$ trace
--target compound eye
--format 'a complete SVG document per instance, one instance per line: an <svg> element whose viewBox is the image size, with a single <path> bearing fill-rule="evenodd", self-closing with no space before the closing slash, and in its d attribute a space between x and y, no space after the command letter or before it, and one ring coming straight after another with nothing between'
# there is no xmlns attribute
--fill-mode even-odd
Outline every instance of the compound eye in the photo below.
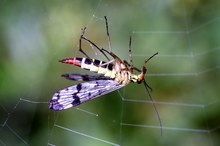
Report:
<svg viewBox="0 0 220 146"><path fill-rule="evenodd" d="M143 83L142 82L142 79L138 79L137 82L139 84Z"/></svg>

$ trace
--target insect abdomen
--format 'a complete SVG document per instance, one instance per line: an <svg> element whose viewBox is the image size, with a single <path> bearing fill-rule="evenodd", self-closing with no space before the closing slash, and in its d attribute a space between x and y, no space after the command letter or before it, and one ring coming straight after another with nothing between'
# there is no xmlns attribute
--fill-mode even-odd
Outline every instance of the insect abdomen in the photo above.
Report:
<svg viewBox="0 0 220 146"><path fill-rule="evenodd" d="M88 70L102 74L106 75L104 76L114 77L114 74L112 72L113 68L113 64L111 63L107 63L107 65L105 61L101 61L96 59L82 58L74 57L76 58L69 58L61 60L60 62L68 64L72 64L76 66L78 66L84 69Z"/></svg>

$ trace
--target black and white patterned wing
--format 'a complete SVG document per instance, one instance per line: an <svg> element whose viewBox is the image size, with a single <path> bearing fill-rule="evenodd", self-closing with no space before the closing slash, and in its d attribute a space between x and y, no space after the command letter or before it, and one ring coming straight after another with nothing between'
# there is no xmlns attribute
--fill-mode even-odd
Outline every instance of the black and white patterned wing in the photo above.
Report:
<svg viewBox="0 0 220 146"><path fill-rule="evenodd" d="M114 80L94 80L96 81L91 81L77 84L60 90L54 94L50 102L49 103L49 108L53 110L61 110L73 107L78 105L82 103L106 94L113 91L125 86L126 85L121 84Z"/></svg>

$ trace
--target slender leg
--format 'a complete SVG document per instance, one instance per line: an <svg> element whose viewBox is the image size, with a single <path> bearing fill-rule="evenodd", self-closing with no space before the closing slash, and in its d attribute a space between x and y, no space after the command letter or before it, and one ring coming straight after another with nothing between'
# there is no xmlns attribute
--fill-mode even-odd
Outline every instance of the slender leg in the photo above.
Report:
<svg viewBox="0 0 220 146"><path fill-rule="evenodd" d="M105 50L107 49L100 48L95 44L91 41L85 37L84 36L83 34L81 37L81 39L83 39L87 41L91 44L97 49L110 61L111 61L107 55L106 56L105 52L114 58L114 59L117 58L120 60L113 52L112 54L111 41L109 33L108 24L107 18L108 17L104 16L105 20L107 35L108 39L109 49L110 51Z"/></svg>
<svg viewBox="0 0 220 146"><path fill-rule="evenodd" d="M108 56L104 53L104 51L108 53L108 54L110 53L106 50L102 48L103 49L100 48L94 43L88 39L83 36L80 38L83 39L87 41L91 44L97 49L109 60L110 60ZM87 56L87 55L86 54L86 56Z"/></svg>
<svg viewBox="0 0 220 146"><path fill-rule="evenodd" d="M129 42L129 51L130 63L130 67L133 68L133 63L132 56L132 52L131 41L131 37L130 35Z"/></svg>
<svg viewBox="0 0 220 146"><path fill-rule="evenodd" d="M107 37L108 39L109 51L112 52L111 43L110 35L109 34L108 23L107 18L108 17L104 16L106 25Z"/></svg>
<svg viewBox="0 0 220 146"><path fill-rule="evenodd" d="M82 33L79 40L79 51L84 54L87 58L92 59L86 54L87 53L83 51L82 46L82 39L86 40L87 41L91 44L97 49L109 60L110 60L107 55L102 51L105 49L101 49L95 44L84 36L86 29L86 28L85 26L82 30Z"/></svg>
<svg viewBox="0 0 220 146"><path fill-rule="evenodd" d="M84 54L87 58L91 58L82 50L82 39L85 33L86 29L86 28L85 26L82 30L82 33L79 40L79 51Z"/></svg>
<svg viewBox="0 0 220 146"><path fill-rule="evenodd" d="M111 43L108 27L108 24L106 16L104 17L105 19L106 24L107 38L108 36L109 49L110 51L105 50L107 49L100 48L94 43L90 40L88 39L84 36L86 29L86 28L85 26L82 30L82 34L79 41L79 51L83 53L87 58L91 58L82 50L82 39L83 39L88 42L101 52L108 60L110 62L112 62L111 58L110 60L109 58L106 54L106 53L113 57L115 60L116 58L122 62L118 56L113 53L112 54Z"/></svg>
<svg viewBox="0 0 220 146"><path fill-rule="evenodd" d="M146 89L148 94L153 106L158 118L160 127L161 135L162 137L162 132L163 128L162 130L163 127L162 122L160 118L159 112L156 107L156 105L153 99L149 90L148 91L148 87L151 91L152 90L146 82L144 79L143 81L145 88Z"/></svg>

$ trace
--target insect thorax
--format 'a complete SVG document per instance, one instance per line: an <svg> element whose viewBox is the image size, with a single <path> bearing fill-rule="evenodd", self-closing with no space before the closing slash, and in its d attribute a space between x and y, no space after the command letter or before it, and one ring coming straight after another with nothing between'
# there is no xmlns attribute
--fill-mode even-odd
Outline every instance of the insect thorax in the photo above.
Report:
<svg viewBox="0 0 220 146"><path fill-rule="evenodd" d="M121 70L123 71L116 72L115 79L115 80L121 84L124 84L125 85L129 83L130 81L130 72L125 70Z"/></svg>

